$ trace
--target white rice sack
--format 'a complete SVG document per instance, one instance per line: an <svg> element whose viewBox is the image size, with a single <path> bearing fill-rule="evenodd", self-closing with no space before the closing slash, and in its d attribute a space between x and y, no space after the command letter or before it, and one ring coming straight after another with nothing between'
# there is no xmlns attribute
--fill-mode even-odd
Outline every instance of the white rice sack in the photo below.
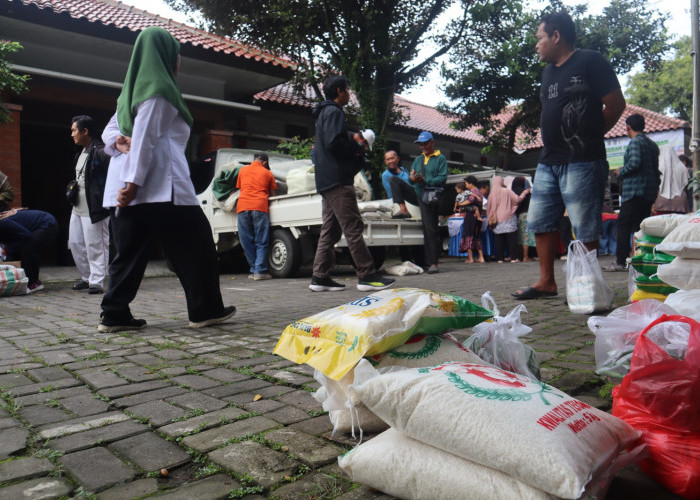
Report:
<svg viewBox="0 0 700 500"><path fill-rule="evenodd" d="M682 214L662 214L644 219L640 224L641 230L646 235L657 237L665 237L675 229L687 216Z"/></svg>
<svg viewBox="0 0 700 500"><path fill-rule="evenodd" d="M589 481L607 468L623 449L639 438L640 433L622 420L579 401L548 385L501 369L466 363L447 363L430 368L418 368L380 375L363 360L355 370L354 392L364 404L393 428L427 444L513 476L534 487L563 498L574 499L580 497Z"/></svg>
<svg viewBox="0 0 700 500"><path fill-rule="evenodd" d="M700 259L700 212L689 216L688 216L655 247L656 251L660 251L672 255L683 258L692 259Z"/></svg>
<svg viewBox="0 0 700 500"><path fill-rule="evenodd" d="M352 392L348 391L348 387L353 383L354 377L353 371L349 372L339 380L334 380L326 376L319 370L315 370L314 377L322 386L312 395L322 406L325 411L329 412L329 417L333 426L332 436L338 433L351 433L355 438L355 430L359 431L361 437L364 432L380 432L390 427L385 422L370 411L356 398Z"/></svg>
<svg viewBox="0 0 700 500"><path fill-rule="evenodd" d="M404 344L390 351L366 358L373 366L382 372L382 368L397 366L409 368L427 367L452 361L492 366L466 347L452 334L443 334L441 335L416 335L412 337Z"/></svg>
<svg viewBox="0 0 700 500"><path fill-rule="evenodd" d="M377 200L361 202L358 202L358 208L360 213L371 212L384 212L390 216L392 211L393 203L391 199L387 199L383 200Z"/></svg>
<svg viewBox="0 0 700 500"><path fill-rule="evenodd" d="M432 336L415 335L404 344L391 351L366 358L381 373L385 373L411 367L425 367L452 361L487 365L487 363L461 344L457 338L450 334ZM314 377L322 386L312 395L328 413L334 427L333 432L350 433L354 436L356 430L361 433L382 431L388 428L387 424L364 406L347 388L354 383L354 371L350 371L338 381L333 380L316 370Z"/></svg>
<svg viewBox="0 0 700 500"><path fill-rule="evenodd" d="M656 276L665 283L681 290L689 290L700 289L700 259L686 259L677 257L671 263L658 266Z"/></svg>
<svg viewBox="0 0 700 500"><path fill-rule="evenodd" d="M700 289L696 289L692 290L680 290L669 295L664 303L672 308L679 314L693 319L700 322Z"/></svg>
<svg viewBox="0 0 700 500"><path fill-rule="evenodd" d="M286 177L287 187L287 194L292 194L308 192L315 192L316 190L314 167L313 165L305 165L303 166L289 170Z"/></svg>
<svg viewBox="0 0 700 500"><path fill-rule="evenodd" d="M362 483L390 495L400 498L425 500L430 499L480 500L509 499L554 499L550 495L503 473L459 457L412 439L393 429L390 429L362 444L339 458L339 466L351 477L352 481Z"/></svg>

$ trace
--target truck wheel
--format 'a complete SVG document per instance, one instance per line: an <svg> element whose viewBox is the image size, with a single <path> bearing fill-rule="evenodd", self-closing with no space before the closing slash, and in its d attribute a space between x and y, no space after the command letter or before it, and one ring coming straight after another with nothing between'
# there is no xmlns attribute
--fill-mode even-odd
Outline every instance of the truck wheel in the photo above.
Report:
<svg viewBox="0 0 700 500"><path fill-rule="evenodd" d="M373 258L374 264L376 269L379 270L382 266L385 260L386 256L386 246L380 246L378 247L369 247L369 250Z"/></svg>
<svg viewBox="0 0 700 500"><path fill-rule="evenodd" d="M274 229L271 234L268 255L269 272L275 277L280 278L284 278L292 276L298 271L301 263L301 249L299 243L287 229Z"/></svg>

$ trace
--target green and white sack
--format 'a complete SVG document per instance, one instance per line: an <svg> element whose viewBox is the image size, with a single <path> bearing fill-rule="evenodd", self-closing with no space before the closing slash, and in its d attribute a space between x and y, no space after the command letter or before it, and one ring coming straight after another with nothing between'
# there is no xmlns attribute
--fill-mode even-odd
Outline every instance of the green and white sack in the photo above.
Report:
<svg viewBox="0 0 700 500"><path fill-rule="evenodd" d="M28 279L23 268L18 268L8 265L0 265L0 296L5 296L26 295L27 293Z"/></svg>
<svg viewBox="0 0 700 500"><path fill-rule="evenodd" d="M552 496L503 473L414 440L393 429L390 429L360 445L339 458L339 465L350 477L352 481L362 483L395 497L420 500L432 499L479 500L509 499L518 500L555 500Z"/></svg>
<svg viewBox="0 0 700 500"><path fill-rule="evenodd" d="M641 434L622 420L579 401L546 384L496 368L466 363L446 363L434 367L411 369L380 375L363 359L355 369L355 383L351 389L364 404L393 428L416 440L512 476L534 487L562 498L575 499L580 497L591 480L608 469L622 451L638 439Z"/></svg>

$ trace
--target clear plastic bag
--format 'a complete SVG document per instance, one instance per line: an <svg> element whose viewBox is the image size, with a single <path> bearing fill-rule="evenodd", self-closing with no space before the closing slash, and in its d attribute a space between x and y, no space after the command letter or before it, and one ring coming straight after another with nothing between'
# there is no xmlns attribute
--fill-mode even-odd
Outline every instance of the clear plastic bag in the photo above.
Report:
<svg viewBox="0 0 700 500"><path fill-rule="evenodd" d="M607 316L593 316L588 319L588 327L596 337L595 346L596 373L620 380L629 372L630 362L636 342L642 330L654 321L665 314L672 315L677 313L674 309L654 299L647 299L616 309Z"/></svg>
<svg viewBox="0 0 700 500"><path fill-rule="evenodd" d="M527 313L526 307L522 304L515 307L504 317L499 316L498 309L489 292L486 292L482 297L483 307L493 310L495 314L494 320L477 325L472 328L475 333L466 340L464 346L475 353L483 360L505 370L520 374L535 380L540 380L539 362L533 349L522 342L521 337L530 333L533 329L521 323L521 313Z"/></svg>
<svg viewBox="0 0 700 500"><path fill-rule="evenodd" d="M611 309L614 293L604 280L597 258L596 251L588 251L582 242L574 239L570 244L568 250L567 263L565 267L567 288L567 301L571 312L578 314L590 314L596 311Z"/></svg>

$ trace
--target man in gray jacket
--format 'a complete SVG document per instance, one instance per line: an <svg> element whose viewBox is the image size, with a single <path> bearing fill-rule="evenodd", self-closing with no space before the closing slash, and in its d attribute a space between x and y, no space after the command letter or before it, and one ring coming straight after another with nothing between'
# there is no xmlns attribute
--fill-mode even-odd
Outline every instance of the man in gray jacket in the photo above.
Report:
<svg viewBox="0 0 700 500"><path fill-rule="evenodd" d="M357 288L361 291L381 290L391 286L395 280L384 277L376 271L372 257L363 238L364 225L358 208L353 184L355 176L363 165L366 142L358 132L352 135L348 132L343 107L348 104L350 97L349 81L344 76L332 76L323 83L323 90L326 100L318 104L313 112L316 123L316 137L314 149L315 177L317 190L322 196L322 226L313 266L313 275L309 288L313 291L341 291L346 286L331 279L330 274L334 266L334 246L344 234L359 278Z"/></svg>

